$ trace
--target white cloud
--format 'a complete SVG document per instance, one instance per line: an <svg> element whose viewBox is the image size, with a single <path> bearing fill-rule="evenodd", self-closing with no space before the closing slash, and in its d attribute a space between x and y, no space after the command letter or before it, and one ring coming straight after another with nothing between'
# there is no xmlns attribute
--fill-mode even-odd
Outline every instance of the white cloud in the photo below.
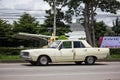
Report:
<svg viewBox="0 0 120 80"><path fill-rule="evenodd" d="M119 17L120 17L120 12L118 11L117 10L117 14L113 14L109 12L103 12L99 9L97 9L96 14L97 12L96 18L98 22L100 21L104 21L106 25L107 25L111 27L113 26L113 20L114 22L116 18Z"/></svg>
<svg viewBox="0 0 120 80"><path fill-rule="evenodd" d="M49 7L48 3L38 0L36 0L34 7L35 10L46 10L50 9L50 5Z"/></svg>
<svg viewBox="0 0 120 80"><path fill-rule="evenodd" d="M38 20L41 20L43 22L44 19L43 19L46 14L45 15L45 10L50 9L49 5L45 2L42 0L0 0L0 18L6 17L7 18L11 17L13 18L17 16L18 17L24 13L22 12L26 12L31 14L32 16L36 17L40 17L43 18ZM114 21L116 17L102 16L105 15L109 15L116 16L114 15L109 13L101 12L98 8L97 12L98 16L97 17L97 21L101 21L102 20L107 24L111 26L113 21L113 19ZM63 10L64 11L68 9L66 6ZM118 15L120 12L119 10ZM74 22L76 21L74 20L73 20ZM118 16L120 16L119 14Z"/></svg>
<svg viewBox="0 0 120 80"><path fill-rule="evenodd" d="M1 0L0 3L2 6L0 6L0 7L4 8L2 7L6 8L13 9L30 9L35 10L38 9L36 10L43 9L44 10L49 8L48 4L44 2L42 1L44 0Z"/></svg>
<svg viewBox="0 0 120 80"><path fill-rule="evenodd" d="M14 9L27 9L25 10L29 9L33 9L34 5L33 1L32 0L28 2L27 1L24 3L18 3L14 5Z"/></svg>
<svg viewBox="0 0 120 80"><path fill-rule="evenodd" d="M11 18L11 17L14 18L15 18L17 14L17 17L19 17L25 12L29 13L33 16L35 17L39 17L44 18L45 14L45 10L50 9L49 5L45 2L42 0L0 0L0 18L6 19L10 21L11 23L11 20L14 20L12 19ZM10 18L11 19L9 19L6 18Z"/></svg>

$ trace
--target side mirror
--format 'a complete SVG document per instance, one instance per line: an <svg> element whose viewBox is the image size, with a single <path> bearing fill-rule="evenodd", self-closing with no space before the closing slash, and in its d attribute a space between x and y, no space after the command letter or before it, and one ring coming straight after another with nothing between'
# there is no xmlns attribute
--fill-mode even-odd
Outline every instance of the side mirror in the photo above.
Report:
<svg viewBox="0 0 120 80"><path fill-rule="evenodd" d="M60 45L59 48L60 51L62 49L62 45Z"/></svg>

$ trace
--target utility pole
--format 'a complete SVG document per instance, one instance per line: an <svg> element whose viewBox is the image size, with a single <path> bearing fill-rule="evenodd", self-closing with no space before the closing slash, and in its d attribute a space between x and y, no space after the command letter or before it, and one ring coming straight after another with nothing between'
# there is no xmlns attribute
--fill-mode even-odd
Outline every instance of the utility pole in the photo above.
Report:
<svg viewBox="0 0 120 80"><path fill-rule="evenodd" d="M53 30L53 35L55 38L56 34L56 13L57 15L56 8L56 0L54 0L53 4L54 2L53 7L54 5L53 9L54 7L54 17Z"/></svg>

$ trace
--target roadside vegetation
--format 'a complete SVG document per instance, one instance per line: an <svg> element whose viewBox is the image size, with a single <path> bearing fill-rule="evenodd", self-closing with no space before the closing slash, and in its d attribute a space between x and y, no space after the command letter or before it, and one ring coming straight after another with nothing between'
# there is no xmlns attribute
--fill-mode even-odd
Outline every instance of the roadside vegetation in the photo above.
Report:
<svg viewBox="0 0 120 80"><path fill-rule="evenodd" d="M94 17L98 14L94 12L98 9L97 8L101 9L101 11L106 12L117 14L117 12L120 8L120 2L116 0L94 0L90 1L86 0L57 0L56 11L57 9L56 20L56 27L57 25L56 32L56 36L59 36L59 39L67 39L66 36L63 35L66 33L71 32L70 27L68 24L71 23L73 15L77 17L77 22L80 23L84 27L86 34L87 41L93 46L98 46L98 41L99 37L104 36L119 36L120 34L120 20L118 17L115 22L114 20L113 22L113 26L107 26L103 21L97 22L95 18ZM51 10L47 10L45 11L47 15L45 17L46 19L44 23L42 24L39 23L36 18L32 16L28 13L23 13L18 20L13 22L13 24L9 24L8 21L4 20L0 18L0 60L17 60L21 59L19 56L20 49L21 50L26 48L38 48L46 45L44 43L43 45L43 39L41 43L41 40L25 40L17 39L14 37L12 36L20 32L27 33L35 34L52 35L53 31L53 25L54 17L54 13L51 12ZM120 49L117 50L119 51L115 50L111 51L111 56L107 59L119 59L120 57ZM47 0L43 0L47 2L48 2L52 9L54 9L54 5L52 5L51 1ZM68 9L67 11L63 11L62 8L66 8L64 7L68 7ZM20 46L23 46L23 48L20 48ZM82 6L84 3L85 7ZM60 7L61 5L61 8ZM57 8L58 7L60 8Z"/></svg>
<svg viewBox="0 0 120 80"><path fill-rule="evenodd" d="M13 38L13 35L19 32L26 32L28 31L28 34L30 30L32 33L39 34L39 33L42 34L42 32L45 28L45 25L42 26L42 28L39 24L38 26L38 22L34 21L34 18L28 14L26 13L24 13L23 16L21 16L20 20L18 22L14 22L14 26L11 25L7 23L8 22L0 19L0 32L1 30L0 35L0 60L21 60L20 56L19 55L20 51L24 49L31 48L38 48L45 45L41 44L40 43L39 41L34 41L22 40ZM96 43L97 41L96 45L98 46L98 40L99 36L115 35L119 35L120 33L119 31L117 31L120 27L119 28L120 24L117 23L120 23L120 20L117 18L112 29L108 29L108 25L107 27L106 25L103 21L101 22L96 22L95 25L96 26L95 30L96 34L95 33L96 37ZM108 60L120 60L120 49L111 49L110 51L111 55L106 59ZM26 22L28 27L28 23L29 25L28 29L26 28L25 28L25 24L22 23L24 22L24 18L28 18L28 20L29 21L30 18L33 19L34 23L33 21L34 24L32 24L31 23L32 22ZM58 31L59 37L59 39L67 39L67 37L62 34L59 33L62 33ZM37 25L37 27L31 27L34 25ZM66 27L66 29L68 28L69 30L69 27ZM30 28L30 24L32 25L31 26ZM63 31L63 32L67 33L64 31ZM44 31L43 35L45 33ZM101 33L96 33L99 32ZM21 21L22 19L23 21ZM23 24L24 26L22 26ZM103 32L100 32L101 31Z"/></svg>
<svg viewBox="0 0 120 80"><path fill-rule="evenodd" d="M114 54L110 55L107 59L114 60L120 60L120 54Z"/></svg>
<svg viewBox="0 0 120 80"><path fill-rule="evenodd" d="M21 60L20 56L18 55L0 55L0 60Z"/></svg>

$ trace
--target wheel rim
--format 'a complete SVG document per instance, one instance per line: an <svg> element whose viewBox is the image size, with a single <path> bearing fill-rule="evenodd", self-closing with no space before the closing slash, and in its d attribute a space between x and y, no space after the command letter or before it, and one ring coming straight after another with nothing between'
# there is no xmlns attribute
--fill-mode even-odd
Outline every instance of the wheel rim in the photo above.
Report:
<svg viewBox="0 0 120 80"><path fill-rule="evenodd" d="M44 57L41 57L39 61L41 65L47 65L48 64L48 60L47 57L43 56Z"/></svg>
<svg viewBox="0 0 120 80"><path fill-rule="evenodd" d="M87 60L88 65L89 64L93 64L94 62L94 57L88 57Z"/></svg>

